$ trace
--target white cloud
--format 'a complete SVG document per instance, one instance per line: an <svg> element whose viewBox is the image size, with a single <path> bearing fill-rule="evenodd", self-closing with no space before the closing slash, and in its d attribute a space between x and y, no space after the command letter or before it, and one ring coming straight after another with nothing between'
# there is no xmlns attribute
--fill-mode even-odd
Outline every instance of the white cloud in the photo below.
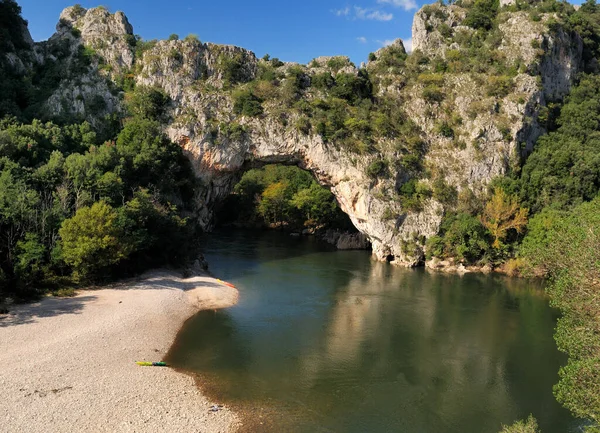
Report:
<svg viewBox="0 0 600 433"><path fill-rule="evenodd" d="M388 4L393 6L402 8L407 11L414 9L417 9L417 4L415 0L377 0L377 3L382 4Z"/></svg>
<svg viewBox="0 0 600 433"><path fill-rule="evenodd" d="M359 37L358 37L355 39L359 42L363 44L366 44L367 42L367 38L363 36Z"/></svg>
<svg viewBox="0 0 600 433"><path fill-rule="evenodd" d="M335 9L331 11L337 16L348 16L350 13L350 7L347 7L343 9Z"/></svg>
<svg viewBox="0 0 600 433"><path fill-rule="evenodd" d="M355 6L354 9L356 18L359 19L368 20L385 21L389 21L393 19L393 13L385 13L378 10L374 10L372 9Z"/></svg>

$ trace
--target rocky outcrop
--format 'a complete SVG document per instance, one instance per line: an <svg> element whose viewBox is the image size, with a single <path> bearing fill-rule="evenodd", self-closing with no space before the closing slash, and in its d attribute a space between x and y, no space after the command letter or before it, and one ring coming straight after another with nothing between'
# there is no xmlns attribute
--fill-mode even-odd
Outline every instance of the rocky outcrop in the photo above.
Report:
<svg viewBox="0 0 600 433"><path fill-rule="evenodd" d="M133 35L133 28L124 13L119 11L112 15L105 7L86 9L80 6L73 6L67 8L61 13L56 36L60 36L66 33L75 31L80 33L82 43L96 51L106 65L110 65L110 72L120 73L132 67L134 60L133 46L135 39Z"/></svg>
<svg viewBox="0 0 600 433"><path fill-rule="evenodd" d="M339 250L368 250L371 246L371 245L367 237L362 233L341 232L337 230L327 230L322 236L323 240L335 246Z"/></svg>
<svg viewBox="0 0 600 433"><path fill-rule="evenodd" d="M401 41L377 52L365 69L376 84L376 98L387 101L404 115L402 122L411 126L411 136L394 140L381 138L370 144L370 151L352 151L341 141L326 141L314 129L299 127L304 120L301 110L285 108L277 99L264 101L264 114L256 118L234 114L233 88L255 79L261 68L273 67L275 93L286 87L291 71L299 75L302 103L318 104L323 94L309 86L315 76L324 72L358 75L364 73L343 57L320 57L306 65L288 64L272 66L243 48L206 43L190 38L149 43L135 56L133 29L122 13L111 14L101 8L87 10L80 7L66 8L50 44L68 41L73 58L82 43L99 54L88 71L78 81L66 80L48 101L48 108L57 114L67 109L89 118L85 101L94 94L104 100L102 115L119 110L118 97L107 78L115 79L127 74L139 85L160 87L171 99L165 130L171 139L180 144L190 159L203 186L197 196L198 222L206 230L212 228L214 207L229 194L238 177L252 165L279 162L294 164L312 172L321 184L329 187L358 230L366 236L377 259L413 266L423 261L424 240L437 232L448 205L438 196L427 195L417 206L407 207L398 196L398 190L414 176L426 188L434 189L440 183L459 193L482 194L493 177L501 176L518 160L520 148L529 149L544 129L538 118L540 110L550 101L558 100L567 94L581 63L582 39L556 25L549 29L550 14L542 14L542 19L533 23L525 13L501 12L497 56L512 71L506 75L490 75L470 69L436 73L432 66L422 66L423 73L410 75L408 68L401 69L405 51ZM424 7L416 14L413 26L413 55L421 59L417 66L456 62L469 53L465 45L474 30L461 24L467 11L458 5L444 6L437 4ZM423 149L417 158L424 171L416 176L399 160L406 156L408 142L418 142ZM379 164L387 170L372 171ZM438 94L427 96L432 87Z"/></svg>

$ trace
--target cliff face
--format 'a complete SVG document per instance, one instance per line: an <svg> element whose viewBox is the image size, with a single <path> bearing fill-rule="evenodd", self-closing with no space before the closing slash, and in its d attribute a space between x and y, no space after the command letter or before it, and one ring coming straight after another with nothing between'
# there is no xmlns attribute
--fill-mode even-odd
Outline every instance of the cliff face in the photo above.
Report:
<svg viewBox="0 0 600 433"><path fill-rule="evenodd" d="M466 47L475 30L461 24L467 12L459 6L426 6L416 14L413 26L413 52L405 66L391 66L386 58L406 56L401 41L376 53L361 72L345 58L318 58L306 66L268 62L241 48L203 43L195 39L160 41L135 52L132 27L122 13L111 14L103 9L68 8L63 12L54 38L35 48L49 58L49 47L66 44L70 60L76 58L82 45L93 49L103 61L94 60L80 78L64 80L48 100L46 108L57 115L69 110L91 120L119 111L121 98L113 83L126 76L138 85L157 86L171 97L165 129L170 138L186 150L204 187L197 197L199 225L211 229L214 205L226 197L243 171L255 164L277 162L296 164L312 172L321 184L328 186L358 229L370 239L376 258L413 266L423 259L424 239L437 233L444 212L454 205L433 194L424 194L417 207L398 199L399 190L412 178L426 188L435 189L436 181L458 194L482 195L491 179L504 174L518 161L520 152L530 150L536 138L545 131L540 116L548 102L559 100L567 94L581 63L582 43L580 37L557 26L549 27L550 13L533 23L525 13L502 12L492 58L511 72L490 74L489 70L463 67L472 52ZM410 136L376 137L366 151L349 151L344 138L327 140L313 128L305 127L308 116L300 109L286 109L278 99L263 97L264 112L258 116L234 114L234 90L256 79L261 69L268 66L277 77L275 89L261 90L282 93L294 75L299 89L294 106L319 106L324 95L310 85L323 73L369 76L374 85L373 99L386 102L402 117L403 125L410 125ZM421 150L414 156L423 169L416 174L402 162L410 155L410 143L418 141ZM100 112L92 112L87 101L93 97L102 100ZM225 65L234 62L234 83ZM371 167L382 161L385 170L373 171Z"/></svg>

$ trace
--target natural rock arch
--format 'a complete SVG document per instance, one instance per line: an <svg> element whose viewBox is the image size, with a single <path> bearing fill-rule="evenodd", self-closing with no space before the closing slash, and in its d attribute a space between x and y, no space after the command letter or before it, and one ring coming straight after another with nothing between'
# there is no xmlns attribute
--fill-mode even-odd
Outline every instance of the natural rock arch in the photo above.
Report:
<svg viewBox="0 0 600 433"><path fill-rule="evenodd" d="M356 156L327 144L318 136L306 136L274 125L267 131L258 129L259 124L256 129L252 128L240 139L235 141L226 139L217 144L205 135L194 136L192 131L171 126L167 130L170 138L180 144L192 162L195 171L202 184L197 199L199 207L199 222L202 227L210 230L213 226L215 205L226 198L243 172L253 164L281 163L298 166L311 172L319 183L332 191L342 211L346 213L358 231L366 235L372 245L374 255L381 261L393 261L408 265L416 265L422 259L420 245L411 245L413 233L432 235L436 233L442 216L442 206L433 200L428 200L422 212L410 213L403 212L398 203L377 196L373 193L384 186L391 187L392 180L371 179L361 167L365 164L355 160ZM386 211L398 216L388 220L380 218Z"/></svg>
<svg viewBox="0 0 600 433"><path fill-rule="evenodd" d="M400 160L407 147L398 148L393 140L407 137L377 137L370 145L370 152L360 153L360 149L344 149L344 137L325 143L319 133L297 126L301 116L297 110L282 109L279 100L271 101L260 118L235 115L233 100L234 86L255 80L265 62L243 48L201 42L196 38L150 42L136 50L132 27L122 13L111 14L103 8L88 9L73 7L64 10L56 33L48 43L70 40L73 55L82 43L94 49L111 66L100 71L98 63L78 82L64 80L45 105L50 113L61 114L64 109L94 122L99 116L119 111L119 98L106 82L127 76L138 86L160 87L171 99L165 129L170 138L180 144L189 156L203 185L197 197L200 225L211 228L214 204L229 194L236 176L248 161L295 163L312 172L321 184L329 187L358 230L368 236L373 246L373 253L379 260L408 265L418 264L423 256L424 240L438 231L445 210L441 204L431 198L421 200L417 209L407 210L400 205L398 186L410 178ZM391 52L406 54L401 40L375 54L361 71L346 58L317 58L305 66L285 62L275 68L285 81L293 68L300 69L305 82L322 73L358 75L366 71L378 76L380 84L372 96L373 100L386 99L414 126L427 151L414 156L443 183L458 190L468 189L482 197L493 177L503 176L518 159L520 149L531 150L536 138L545 131L543 123L538 121L541 108L567 94L582 64L582 42L580 36L561 27L549 27L550 13L538 22L532 22L526 12L507 12L499 27L502 37L497 49L507 60L521 65L507 94L490 95L481 84L483 76L465 71L448 72L441 76L429 75L443 91L443 102L426 98L419 77L407 82L404 71L394 72L378 60ZM458 5L439 5L429 5L416 13L413 25L413 48L422 56L443 59L458 47L449 43L438 30L442 25L467 34L475 30L461 24L466 10ZM106 107L103 113L89 113L78 100L82 94L103 97ZM369 167L384 161L392 168L386 175L370 173ZM412 178L431 188L434 179L422 173ZM231 82L224 65L236 63L235 82ZM439 126L454 122L452 134L442 133ZM444 112L456 114L452 119L442 116ZM492 87L498 77L490 76Z"/></svg>

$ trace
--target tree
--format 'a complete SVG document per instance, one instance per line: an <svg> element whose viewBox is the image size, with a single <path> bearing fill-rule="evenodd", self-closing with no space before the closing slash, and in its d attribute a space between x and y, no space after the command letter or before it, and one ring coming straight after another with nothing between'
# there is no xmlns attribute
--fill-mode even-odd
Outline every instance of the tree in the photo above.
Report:
<svg viewBox="0 0 600 433"><path fill-rule="evenodd" d="M513 230L519 233L522 233L527 223L528 209L520 207L516 195L508 195L502 187L497 187L494 192L491 198L486 204L481 220L484 225L490 232L493 238L493 248L498 249L502 248L502 242L506 237L509 231Z"/></svg>
<svg viewBox="0 0 600 433"><path fill-rule="evenodd" d="M463 24L471 27L477 29L490 30L493 26L493 24L499 9L499 0L475 0L474 4L468 12Z"/></svg>
<svg viewBox="0 0 600 433"><path fill-rule="evenodd" d="M98 276L99 271L117 263L128 257L133 247L125 241L125 234L117 224L118 212L104 201L95 202L91 207L83 207L71 218L64 221L59 231L62 249L62 257L66 264L73 267L76 280L85 281Z"/></svg>
<svg viewBox="0 0 600 433"><path fill-rule="evenodd" d="M454 257L466 263L475 263L483 258L489 249L489 233L478 218L464 213L447 215L442 224L440 231L440 235L431 237L427 242L427 252L430 257L434 256L442 258L449 257Z"/></svg>
<svg viewBox="0 0 600 433"><path fill-rule="evenodd" d="M514 424L510 426L503 426L501 433L540 433L537 421L531 414L526 421L519 421Z"/></svg>
<svg viewBox="0 0 600 433"><path fill-rule="evenodd" d="M304 221L304 225L317 226L324 226L335 221L338 209L337 204L332 193L315 182L313 182L310 187L299 190L292 198L290 203L302 212Z"/></svg>
<svg viewBox="0 0 600 433"><path fill-rule="evenodd" d="M590 202L582 204L568 213L552 213L536 217L530 225L531 230L524 240L522 250L524 258L535 268L544 270L551 282L547 288L553 306L561 309L562 317L558 320L555 336L558 348L570 355L567 365L560 370L560 380L553 390L557 399L576 416L600 424L600 339L600 248L600 196Z"/></svg>
<svg viewBox="0 0 600 433"><path fill-rule="evenodd" d="M251 91L247 90L241 90L236 92L235 92L233 96L234 100L234 105L233 109L234 113L239 114L246 116L259 116L263 113L262 100L255 95Z"/></svg>
<svg viewBox="0 0 600 433"><path fill-rule="evenodd" d="M160 87L136 86L135 90L130 95L129 93L126 102L127 108L130 114L137 117L152 120L160 120L166 112L166 108L170 98Z"/></svg>
<svg viewBox="0 0 600 433"><path fill-rule="evenodd" d="M266 222L273 224L279 224L284 222L289 209L288 199L289 195L288 188L290 183L283 181L270 184L262 193L258 207L258 211L262 215Z"/></svg>

